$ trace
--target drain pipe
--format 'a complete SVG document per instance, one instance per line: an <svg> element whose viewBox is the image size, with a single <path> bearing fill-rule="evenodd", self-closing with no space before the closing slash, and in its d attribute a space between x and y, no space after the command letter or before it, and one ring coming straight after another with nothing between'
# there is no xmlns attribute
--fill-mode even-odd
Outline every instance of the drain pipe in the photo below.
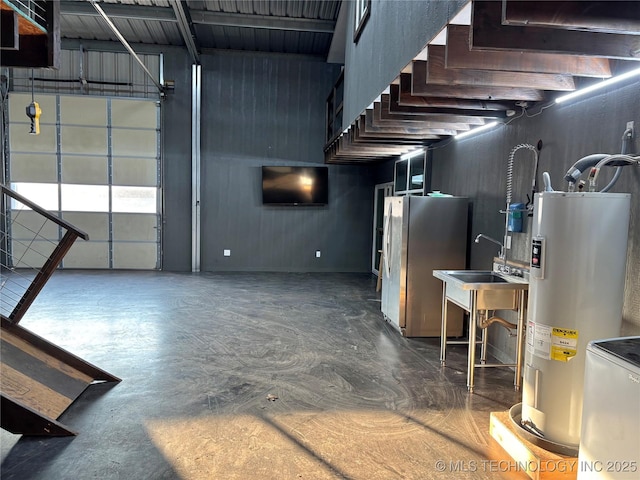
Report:
<svg viewBox="0 0 640 480"><path fill-rule="evenodd" d="M478 313L478 319L477 324L480 329L484 329L495 323L496 323L508 330L517 330L517 325L506 320L500 317L494 316L487 318L487 310L479 310Z"/></svg>

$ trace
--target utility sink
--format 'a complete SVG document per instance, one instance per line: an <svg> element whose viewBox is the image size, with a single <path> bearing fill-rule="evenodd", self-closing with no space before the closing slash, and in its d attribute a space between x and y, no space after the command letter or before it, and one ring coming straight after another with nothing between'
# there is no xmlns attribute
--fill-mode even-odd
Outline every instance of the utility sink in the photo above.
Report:
<svg viewBox="0 0 640 480"><path fill-rule="evenodd" d="M433 270L433 276L443 281L442 321L440 362L442 366L446 366L446 344L468 344L467 385L468 391L473 393L474 383L474 372L476 366L488 367L507 366L501 363L491 364L486 362L487 344L487 327L493 322L483 323L482 319L487 320L489 316L488 310L518 310L516 357L515 369L514 385L519 389L521 376L524 323L526 316L526 295L528 288L528 270L515 264L501 261L497 264L494 259L493 270ZM447 331L448 302L454 303L469 313L468 336L466 340L448 340L445 332ZM480 364L476 363L477 328L482 329Z"/></svg>
<svg viewBox="0 0 640 480"><path fill-rule="evenodd" d="M472 301L475 297L475 310L514 310L518 308L518 292L522 290L528 290L528 282L523 278L491 271L473 270L434 270L433 275L444 282L445 294L448 299L468 311L472 309Z"/></svg>

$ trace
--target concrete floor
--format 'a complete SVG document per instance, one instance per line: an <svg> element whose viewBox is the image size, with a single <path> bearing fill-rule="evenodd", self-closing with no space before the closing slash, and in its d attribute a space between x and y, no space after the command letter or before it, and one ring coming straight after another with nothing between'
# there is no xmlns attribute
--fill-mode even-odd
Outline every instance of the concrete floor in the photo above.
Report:
<svg viewBox="0 0 640 480"><path fill-rule="evenodd" d="M96 272L58 271L31 308L21 325L124 380L119 385L92 384L59 419L80 434L71 438L20 437L1 430L1 479L190 479L351 479L528 478L495 461L508 458L489 434L489 412L504 411L520 401L509 369L477 369L475 394L466 393L466 348L451 346L446 369L439 366L439 339L404 339L383 320L373 276L356 274L183 274L152 272Z"/></svg>

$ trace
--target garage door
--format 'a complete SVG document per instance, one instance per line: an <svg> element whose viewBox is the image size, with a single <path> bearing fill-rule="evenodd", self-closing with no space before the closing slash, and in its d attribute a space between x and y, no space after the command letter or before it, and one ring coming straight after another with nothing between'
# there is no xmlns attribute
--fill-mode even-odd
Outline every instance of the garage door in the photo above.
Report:
<svg viewBox="0 0 640 480"><path fill-rule="evenodd" d="M10 139L9 178L14 190L47 209L60 213L64 219L90 235L88 243L78 239L64 259L62 268L135 269L160 269L161 190L160 185L160 107L158 101L102 97L52 95L38 94L36 99L42 110L39 135L29 135L29 120L25 114L25 108L31 101L31 94L12 93L9 97L9 135ZM19 251L29 232L13 231L13 258L20 258ZM20 223L29 225L30 211L11 211L12 216L20 215ZM49 239L58 240L59 231L44 232ZM29 264L29 258L24 257L25 264Z"/></svg>

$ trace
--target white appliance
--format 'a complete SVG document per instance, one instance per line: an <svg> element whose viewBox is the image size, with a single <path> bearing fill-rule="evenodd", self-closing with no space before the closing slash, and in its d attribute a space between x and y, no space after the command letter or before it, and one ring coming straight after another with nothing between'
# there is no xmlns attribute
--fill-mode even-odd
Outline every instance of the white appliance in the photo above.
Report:
<svg viewBox="0 0 640 480"><path fill-rule="evenodd" d="M441 329L442 283L433 276L433 270L446 269L464 269L466 265L468 210L468 199L463 197L394 196L385 198L383 234L382 311L389 323L407 337L439 337ZM447 332L451 336L462 336L462 309L451 308Z"/></svg>
<svg viewBox="0 0 640 480"><path fill-rule="evenodd" d="M543 192L535 195L525 356L522 409L522 424L551 442L577 450L580 439L585 358L588 341L620 336L625 276L628 230L630 211L630 194L590 192L581 193Z"/></svg>
<svg viewBox="0 0 640 480"><path fill-rule="evenodd" d="M640 336L610 339L589 343L587 347L583 399L582 425L580 440L578 480L635 479L640 478Z"/></svg>

